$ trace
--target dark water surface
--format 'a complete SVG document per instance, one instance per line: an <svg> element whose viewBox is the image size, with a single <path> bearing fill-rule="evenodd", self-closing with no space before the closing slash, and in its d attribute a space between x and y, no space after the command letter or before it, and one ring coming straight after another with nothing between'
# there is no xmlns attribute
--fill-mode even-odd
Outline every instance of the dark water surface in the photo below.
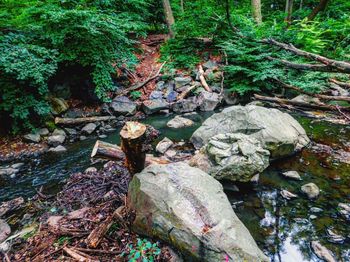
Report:
<svg viewBox="0 0 350 262"><path fill-rule="evenodd" d="M350 203L350 165L341 163L328 154L318 153L310 149L306 149L301 154L275 162L262 174L258 185L237 185L240 189L239 193L226 192L238 216L248 228L260 247L274 261L292 262L299 261L321 261L311 252L310 241L318 240L335 254L342 261L350 262L350 222L339 215L337 207L339 203ZM46 194L56 193L64 183L64 179L74 172L82 171L91 165L90 154L96 139L92 137L86 140L67 145L67 152L61 153L48 153L39 158L30 161L31 169L14 179L0 180L0 202L11 199L18 196L31 197L40 186L44 186ZM317 121L298 116L296 117L306 130L310 138L317 143L325 144L337 149L348 149L350 141L350 127L337 125L321 121ZM153 116L144 121L162 132L162 137L166 136L175 141L187 140L193 132L211 114L201 114L193 117L196 124L189 128L178 130L166 128L166 122L175 116ZM319 199L312 201L307 199L300 191L301 185L312 182L320 187L321 191ZM330 229L347 238L343 244L335 244L328 241L326 229ZM280 175L280 172L295 170L299 172L303 180L299 181L288 180ZM283 188L299 196L295 199L288 201L282 198L280 192ZM119 129L102 141L119 144ZM313 212L313 207L322 208L321 212Z"/></svg>

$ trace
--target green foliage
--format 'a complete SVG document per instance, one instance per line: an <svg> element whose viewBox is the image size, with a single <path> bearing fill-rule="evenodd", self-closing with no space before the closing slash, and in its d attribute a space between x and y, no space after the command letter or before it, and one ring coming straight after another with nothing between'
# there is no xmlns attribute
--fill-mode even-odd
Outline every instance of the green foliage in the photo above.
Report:
<svg viewBox="0 0 350 262"><path fill-rule="evenodd" d="M131 93L130 91L130 95L132 99L132 100L136 100L142 96L142 92L140 91L132 91Z"/></svg>
<svg viewBox="0 0 350 262"><path fill-rule="evenodd" d="M157 244L157 243L152 244L151 242L146 239L137 239L137 246L129 245L129 253L128 258L130 262L135 262L139 261L146 262L153 262L160 253L161 251Z"/></svg>
<svg viewBox="0 0 350 262"><path fill-rule="evenodd" d="M58 238L55 243L57 246L61 246L66 245L71 243L71 240L72 238L68 236L62 236Z"/></svg>

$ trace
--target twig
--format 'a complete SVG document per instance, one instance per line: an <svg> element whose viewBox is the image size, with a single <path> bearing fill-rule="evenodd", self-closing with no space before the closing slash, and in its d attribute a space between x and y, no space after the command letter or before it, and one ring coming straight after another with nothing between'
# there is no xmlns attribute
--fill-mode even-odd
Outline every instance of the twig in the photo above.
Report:
<svg viewBox="0 0 350 262"><path fill-rule="evenodd" d="M350 121L350 117L343 112L341 110L339 106L337 105L335 106L339 113L343 116L349 121Z"/></svg>
<svg viewBox="0 0 350 262"><path fill-rule="evenodd" d="M73 248L76 250L83 252L103 254L118 255L122 253L123 252L117 251L112 251L96 249L79 248Z"/></svg>

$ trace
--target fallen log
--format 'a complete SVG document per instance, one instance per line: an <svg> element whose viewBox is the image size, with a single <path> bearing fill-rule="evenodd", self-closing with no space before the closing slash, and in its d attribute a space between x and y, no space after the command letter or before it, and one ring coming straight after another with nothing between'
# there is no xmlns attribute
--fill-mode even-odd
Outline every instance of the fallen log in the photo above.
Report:
<svg viewBox="0 0 350 262"><path fill-rule="evenodd" d="M143 124L136 122L126 122L126 123L120 132L121 142L121 148L125 155L125 164L129 171L131 175L140 172L144 169L145 165L146 152L145 148L147 147L146 142L146 134L147 126Z"/></svg>
<svg viewBox="0 0 350 262"><path fill-rule="evenodd" d="M74 118L64 118L56 117L55 120L55 124L68 125L75 125L87 123L99 122L106 121L114 120L117 118L114 116L94 116L96 117L92 117Z"/></svg>
<svg viewBox="0 0 350 262"><path fill-rule="evenodd" d="M179 95L177 99L178 101L184 99L191 91L197 87L197 85L193 85L189 87Z"/></svg>
<svg viewBox="0 0 350 262"><path fill-rule="evenodd" d="M301 64L292 62L282 59L280 59L272 57L267 57L269 60L276 61L285 66L291 68L298 70L318 71L321 72L336 72L338 71L334 68L328 65L320 64L304 64L306 63Z"/></svg>
<svg viewBox="0 0 350 262"><path fill-rule="evenodd" d="M119 146L105 142L98 140L97 140L94 146L91 154L91 158L98 157L102 158L106 158L110 160L117 161L123 160L125 159L125 155L124 153Z"/></svg>
<svg viewBox="0 0 350 262"><path fill-rule="evenodd" d="M310 109L325 111L338 111L339 109L343 111L350 111L350 106L349 108L345 107L337 107L332 105L320 104L311 104L304 102L296 101L285 99L280 98L263 96L256 94L254 94L255 99L268 102L277 103L283 105L292 105L296 107Z"/></svg>
<svg viewBox="0 0 350 262"><path fill-rule="evenodd" d="M344 82L339 81L335 79L329 79L329 81L333 83L338 85L339 86L343 88L350 89L350 83Z"/></svg>
<svg viewBox="0 0 350 262"><path fill-rule="evenodd" d="M204 71L202 65L199 65L199 78L202 85L205 90L209 92L212 92L211 88L210 88L205 79L204 75Z"/></svg>
<svg viewBox="0 0 350 262"><path fill-rule="evenodd" d="M79 251L74 249L74 248L63 247L63 250L69 255L76 260L80 262L85 262L99 261L95 259L94 258L87 255Z"/></svg>
<svg viewBox="0 0 350 262"><path fill-rule="evenodd" d="M110 216L106 218L106 220L101 223L92 231L91 232L85 241L88 247L91 248L96 248L99 244L103 238L104 236L112 225L113 223L113 216Z"/></svg>

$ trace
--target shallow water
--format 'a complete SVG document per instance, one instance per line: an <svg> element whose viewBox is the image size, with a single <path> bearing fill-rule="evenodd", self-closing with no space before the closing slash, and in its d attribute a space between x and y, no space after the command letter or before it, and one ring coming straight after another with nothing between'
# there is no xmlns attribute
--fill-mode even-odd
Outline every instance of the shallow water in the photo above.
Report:
<svg viewBox="0 0 350 262"><path fill-rule="evenodd" d="M239 184L240 193L226 192L237 214L250 231L257 243L271 259L271 261L320 261L310 250L310 241L318 240L336 254L337 258L343 261L350 261L350 222L341 217L338 213L337 206L340 202L350 203L350 165L341 163L328 154L324 153L316 153L312 150L308 149L295 156L275 162L260 176L259 184L254 186L245 184ZM13 179L0 180L0 202L11 199L18 196L31 197L40 186L44 186L44 193L51 194L56 193L64 183L64 179L72 173L82 171L91 165L90 156L96 137L92 137L87 140L68 145L66 153L47 153L38 159L34 159L29 162L31 168L17 178ZM321 121L315 121L300 116L296 116L305 129L312 140L318 143L325 144L337 149L343 149L349 151L350 133L350 127L336 125ZM161 131L162 135L159 139L166 136L175 141L187 140L193 132L211 114L199 114L191 117L196 121L194 126L180 130L168 129L165 124L174 116L152 116L143 121ZM300 186L311 181L320 187L321 191L320 197L312 202L300 193ZM327 239L326 228L330 228L348 239L342 244L332 244ZM288 180L280 175L282 171L295 170L299 172L303 180L299 181ZM119 145L119 130L117 130L101 140ZM298 195L297 199L287 201L279 194L282 188ZM322 208L322 212L314 213L309 210L313 207Z"/></svg>

